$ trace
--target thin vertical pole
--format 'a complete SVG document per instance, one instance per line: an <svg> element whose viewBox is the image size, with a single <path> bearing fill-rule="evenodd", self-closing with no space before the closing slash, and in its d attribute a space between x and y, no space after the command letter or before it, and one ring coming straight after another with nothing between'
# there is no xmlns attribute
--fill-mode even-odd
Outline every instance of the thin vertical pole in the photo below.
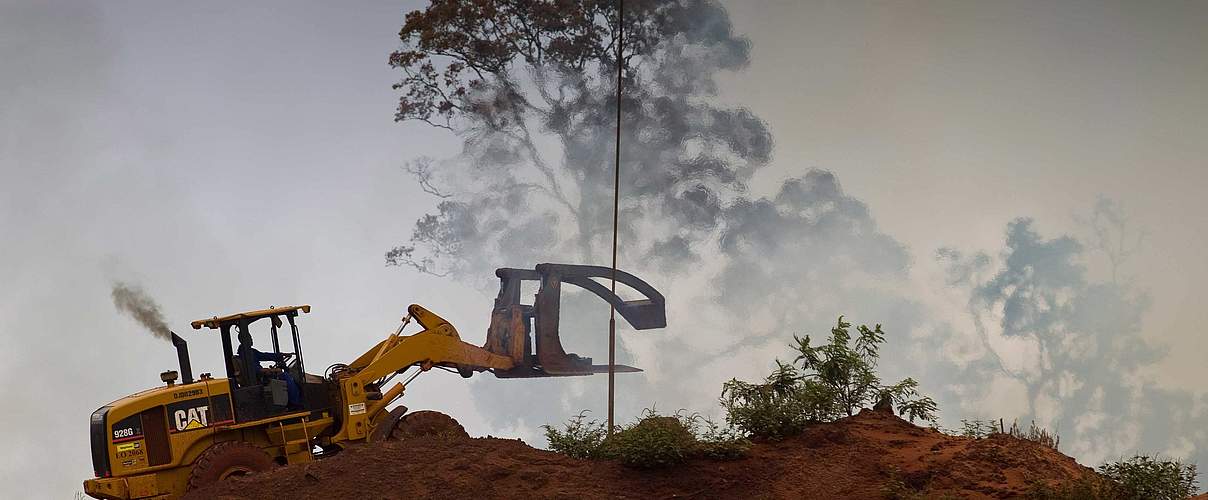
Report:
<svg viewBox="0 0 1208 500"><path fill-rule="evenodd" d="M617 264L620 162L622 77L623 65L624 1L619 0L618 33L616 61L617 69L616 112L616 121L614 184L614 197L612 253L611 292L615 296ZM616 309L615 304L610 301L609 340L608 391L608 435L612 434L614 427L615 362Z"/></svg>

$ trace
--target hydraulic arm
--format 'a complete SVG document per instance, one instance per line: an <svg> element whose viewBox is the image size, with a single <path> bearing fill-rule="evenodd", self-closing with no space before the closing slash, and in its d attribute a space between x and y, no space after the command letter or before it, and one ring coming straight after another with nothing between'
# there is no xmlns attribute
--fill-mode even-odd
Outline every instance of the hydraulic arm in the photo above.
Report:
<svg viewBox="0 0 1208 500"><path fill-rule="evenodd" d="M607 371L607 365L592 365L592 359L565 352L559 336L560 289L564 282L584 288L616 306L617 312L637 330L665 327L665 299L657 290L633 275L620 271L616 273L617 280L642 294L644 299L624 301L593 278L611 278L611 267L556 264L541 264L532 270L503 268L496 272L502 283L495 303L485 345L480 347L462 341L455 327L444 319L419 305L409 305L407 315L395 332L353 361L336 377L343 399L343 424L336 436L354 440L369 438L375 428L393 423L384 409L405 392L405 382L398 382L383 392L381 386L394 376L414 366L425 372L434 367L456 370L464 377L487 370L501 378L519 378L585 375ZM539 289L531 305L522 303L521 284L526 280L539 282ZM412 319L423 329L417 333L403 336L403 330ZM617 372L638 372L637 368L617 365Z"/></svg>

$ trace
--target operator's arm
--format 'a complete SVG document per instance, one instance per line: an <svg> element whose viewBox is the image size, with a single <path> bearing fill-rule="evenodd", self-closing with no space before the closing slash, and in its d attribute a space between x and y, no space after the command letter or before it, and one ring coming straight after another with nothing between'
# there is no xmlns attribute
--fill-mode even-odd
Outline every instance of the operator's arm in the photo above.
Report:
<svg viewBox="0 0 1208 500"><path fill-rule="evenodd" d="M251 349L257 362L266 361L283 362L284 359L284 355L275 353L266 353L259 351L255 349Z"/></svg>

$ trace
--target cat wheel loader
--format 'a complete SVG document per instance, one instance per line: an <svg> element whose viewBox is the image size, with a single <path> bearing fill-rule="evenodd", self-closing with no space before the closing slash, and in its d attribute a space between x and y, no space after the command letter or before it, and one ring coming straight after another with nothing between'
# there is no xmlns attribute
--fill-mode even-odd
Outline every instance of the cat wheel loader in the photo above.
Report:
<svg viewBox="0 0 1208 500"><path fill-rule="evenodd" d="M664 297L650 285L628 273L617 271L616 280L645 296L637 300L623 300L595 279L610 278L612 268L561 264L541 264L532 269L497 269L501 284L483 347L462 341L455 326L419 305L409 305L406 316L394 332L351 362L333 364L321 375L306 371L297 321L312 309L307 305L278 307L192 321L192 328L214 331L220 340L227 377L220 378L204 373L193 379L186 341L173 334L180 370L161 373L163 384L104 405L92 414L89 428L95 478L83 481L86 494L101 499L179 498L188 491L230 477L262 472L276 466L313 461L365 443L436 433L465 433L452 417L433 411L408 412L405 406L388 407L402 396L409 381L434 368L456 372L465 377L487 371L502 379L586 375L607 372L607 365L594 365L590 359L565 352L558 334L561 285L577 285L610 302L630 325L639 330L665 327ZM522 283L536 281L538 287L532 304L522 303ZM261 345L263 352L252 349L252 330L267 334L269 342ZM418 324L419 333L403 333L411 320ZM636 372L636 368L618 365L617 372ZM261 358L276 362L271 368L260 365ZM406 379L390 384L400 374ZM231 338L240 339L236 349ZM287 340L292 351L283 350Z"/></svg>

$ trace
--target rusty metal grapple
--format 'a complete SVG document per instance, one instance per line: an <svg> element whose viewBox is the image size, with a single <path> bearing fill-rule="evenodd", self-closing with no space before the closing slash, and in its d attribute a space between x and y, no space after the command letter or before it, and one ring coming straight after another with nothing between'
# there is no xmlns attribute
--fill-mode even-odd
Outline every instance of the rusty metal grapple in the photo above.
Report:
<svg viewBox="0 0 1208 500"><path fill-rule="evenodd" d="M624 300L595 278L607 280L612 276L612 268L599 266L559 264L538 264L534 269L500 268L495 273L501 280L499 294L495 300L485 348L493 353L511 357L516 367L506 371L496 370L494 375L504 378L588 375L607 372L607 365L592 365L592 359L564 351L559 335L561 288L563 283L575 285L589 291L615 306L616 310L634 329L642 330L666 327L665 302L663 295L643 280L620 270L616 271L616 281L640 293L644 298L635 300ZM523 281L537 281L539 287L532 305L521 303L521 290ZM637 368L617 364L616 372L638 372Z"/></svg>

